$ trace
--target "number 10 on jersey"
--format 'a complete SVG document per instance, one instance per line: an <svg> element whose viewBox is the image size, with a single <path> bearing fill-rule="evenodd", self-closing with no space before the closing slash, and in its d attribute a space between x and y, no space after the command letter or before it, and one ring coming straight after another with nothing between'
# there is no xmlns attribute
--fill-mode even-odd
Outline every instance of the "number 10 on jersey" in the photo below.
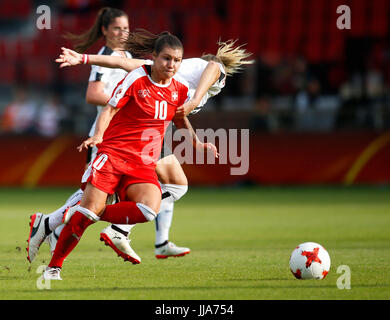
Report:
<svg viewBox="0 0 390 320"><path fill-rule="evenodd" d="M166 120L165 119L167 118L167 101L155 101L155 114L154 119Z"/></svg>

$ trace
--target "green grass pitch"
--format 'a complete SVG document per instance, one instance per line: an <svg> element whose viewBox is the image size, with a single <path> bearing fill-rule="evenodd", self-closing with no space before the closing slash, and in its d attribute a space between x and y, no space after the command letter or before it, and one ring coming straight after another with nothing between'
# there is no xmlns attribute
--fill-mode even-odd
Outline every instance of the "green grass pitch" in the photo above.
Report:
<svg viewBox="0 0 390 320"><path fill-rule="evenodd" d="M158 260L154 257L154 223L141 224L134 228L132 234L132 247L143 258L140 265L125 263L99 240L99 232L108 224L101 222L88 228L79 244L65 262L62 274L63 281L51 281L49 290L38 290L39 275L36 271L40 265L48 264L50 257L47 243L43 244L36 260L30 265L26 259L26 243L29 215L38 211L47 213L59 207L74 190L70 189L0 189L0 299L67 299L186 300L259 300L313 299L320 300L336 299L389 300L390 293L390 189L386 187L305 187L299 188L252 187L248 188L190 188L185 197L176 203L170 239L179 245L191 247L192 251L187 257ZM289 258L292 251L298 244L307 241L319 242L328 250L331 258L331 269L325 280L296 280L289 271ZM351 269L351 289L341 289L337 288L337 280L342 274L337 272L337 267L345 264Z"/></svg>

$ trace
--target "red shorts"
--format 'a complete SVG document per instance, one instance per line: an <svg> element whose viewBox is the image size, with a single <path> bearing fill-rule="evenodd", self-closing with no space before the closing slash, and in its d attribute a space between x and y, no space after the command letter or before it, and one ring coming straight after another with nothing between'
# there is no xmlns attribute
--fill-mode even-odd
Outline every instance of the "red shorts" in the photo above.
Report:
<svg viewBox="0 0 390 320"><path fill-rule="evenodd" d="M121 199L125 199L126 190L129 185L137 183L151 183L156 185L161 190L155 170L155 166L148 166L136 164L120 159L106 153L99 153L84 173L82 180L82 188L84 188L87 182L89 182L98 189L109 194L117 192Z"/></svg>

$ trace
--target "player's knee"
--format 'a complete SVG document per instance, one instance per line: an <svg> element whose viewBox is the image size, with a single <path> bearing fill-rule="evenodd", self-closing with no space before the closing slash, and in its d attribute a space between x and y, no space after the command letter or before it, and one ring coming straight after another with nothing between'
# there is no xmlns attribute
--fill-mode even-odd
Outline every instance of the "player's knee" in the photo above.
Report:
<svg viewBox="0 0 390 320"><path fill-rule="evenodd" d="M159 207L156 208L155 206L151 207L145 204L141 203L138 203L136 204L138 208L142 213L146 219L147 221L151 221L155 219L156 218Z"/></svg>
<svg viewBox="0 0 390 320"><path fill-rule="evenodd" d="M162 189L164 195L164 192L168 192L174 201L176 201L178 200L185 195L188 190L188 185L184 185L168 184L163 184L161 185Z"/></svg>
<svg viewBox="0 0 390 320"><path fill-rule="evenodd" d="M72 216L69 222L70 225L72 229L72 233L76 235L76 236L80 238L88 226L93 223L99 221L99 217L93 212L85 208L78 206L77 209L76 213Z"/></svg>

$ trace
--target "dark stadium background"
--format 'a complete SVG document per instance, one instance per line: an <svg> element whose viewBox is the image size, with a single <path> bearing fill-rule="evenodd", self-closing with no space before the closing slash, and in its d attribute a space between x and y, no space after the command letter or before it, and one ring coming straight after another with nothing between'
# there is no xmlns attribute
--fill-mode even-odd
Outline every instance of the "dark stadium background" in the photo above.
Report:
<svg viewBox="0 0 390 320"><path fill-rule="evenodd" d="M236 164L183 165L192 185L235 185L239 184L282 185L329 184L333 185L368 184L388 184L390 180L390 101L389 97L390 73L389 19L390 1L384 0L245 0L197 0L69 1L1 0L0 5L0 158L0 186L78 186L86 156L77 152L75 147L87 134L96 115L94 107L85 103L85 93L90 67L84 66L62 69L54 62L62 46L73 47L61 36L66 32L81 33L91 26L100 7L107 6L122 8L129 16L131 29L144 28L156 33L169 29L183 41L186 57L199 56L204 53L215 53L217 40L237 39L252 53L256 63L227 81L226 87L219 96L209 101L205 109L190 118L195 128L250 129L249 170L245 175L232 176L229 169ZM351 29L340 30L335 23L340 16L336 9L341 5L348 5L351 10ZM21 100L26 101L23 126L13 127L10 118L10 105L19 106ZM40 30L36 24L40 15L36 9L41 5L48 5L51 13L51 28ZM96 53L102 42L89 49L87 53Z"/></svg>

